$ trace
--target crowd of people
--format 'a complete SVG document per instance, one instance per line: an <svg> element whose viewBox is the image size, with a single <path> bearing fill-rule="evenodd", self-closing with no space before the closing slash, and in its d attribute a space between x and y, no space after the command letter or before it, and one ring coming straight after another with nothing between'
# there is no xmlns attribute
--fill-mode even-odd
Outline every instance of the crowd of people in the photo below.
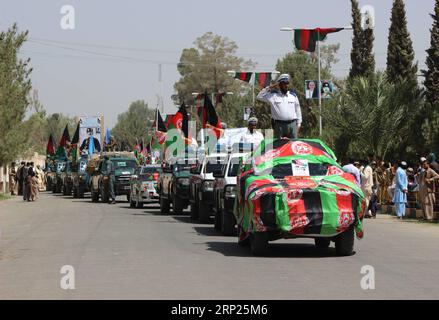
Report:
<svg viewBox="0 0 439 320"><path fill-rule="evenodd" d="M419 162L410 166L404 161L396 161L392 163L387 163L383 161L375 161L373 155L369 155L366 161L356 161L349 159L344 165L343 169L354 175L358 185L360 186L366 199L366 217L375 218L380 205L395 205L397 217L402 220L405 215L406 207L417 208L422 209L423 215L422 220L433 221L434 217L434 213L436 185L439 180L439 165L436 160L436 156L432 153L427 157L420 158Z"/></svg>
<svg viewBox="0 0 439 320"><path fill-rule="evenodd" d="M12 196L18 195L23 197L23 201L27 201L29 202L37 200L39 191L45 189L45 181L44 172L39 165L35 166L34 162L21 162L21 163L17 170L15 163L12 163L9 172L9 190Z"/></svg>

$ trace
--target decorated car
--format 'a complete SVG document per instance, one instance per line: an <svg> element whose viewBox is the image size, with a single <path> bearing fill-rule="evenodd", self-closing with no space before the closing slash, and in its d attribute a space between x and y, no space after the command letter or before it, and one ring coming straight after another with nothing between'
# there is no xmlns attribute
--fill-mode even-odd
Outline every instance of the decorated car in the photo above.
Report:
<svg viewBox="0 0 439 320"><path fill-rule="evenodd" d="M317 247L326 248L330 246L331 241L335 242L337 255L347 256L353 254L354 240L354 231L360 240L363 236L362 222L365 206L364 196L353 175L343 170L331 149L320 140L295 140L282 139L278 140L264 140L248 161L240 165L234 213L237 220L239 244L249 244L254 255L265 255L269 250L268 242L283 238L314 238Z"/></svg>

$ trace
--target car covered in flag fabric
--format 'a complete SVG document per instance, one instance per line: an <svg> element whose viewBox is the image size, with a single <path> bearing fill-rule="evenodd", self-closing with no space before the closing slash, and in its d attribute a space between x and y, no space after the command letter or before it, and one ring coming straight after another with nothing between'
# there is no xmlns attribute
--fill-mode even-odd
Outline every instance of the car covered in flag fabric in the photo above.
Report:
<svg viewBox="0 0 439 320"><path fill-rule="evenodd" d="M254 255L265 255L269 250L268 242L283 238L314 238L316 246L320 248L326 248L334 241L337 255L345 256L353 254L354 232L360 240L363 236L362 220L365 208L365 198L353 175L343 170L331 149L319 140L298 140L280 139L263 141L247 162L240 165L234 213L237 220L239 243L243 245L249 244Z"/></svg>

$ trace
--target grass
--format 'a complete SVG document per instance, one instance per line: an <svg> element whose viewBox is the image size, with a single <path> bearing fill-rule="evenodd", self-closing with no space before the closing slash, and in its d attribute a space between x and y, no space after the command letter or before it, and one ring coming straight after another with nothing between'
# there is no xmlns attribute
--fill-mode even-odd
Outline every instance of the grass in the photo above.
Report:
<svg viewBox="0 0 439 320"><path fill-rule="evenodd" d="M11 197L12 196L8 196L10 195L0 193L0 201L10 199Z"/></svg>

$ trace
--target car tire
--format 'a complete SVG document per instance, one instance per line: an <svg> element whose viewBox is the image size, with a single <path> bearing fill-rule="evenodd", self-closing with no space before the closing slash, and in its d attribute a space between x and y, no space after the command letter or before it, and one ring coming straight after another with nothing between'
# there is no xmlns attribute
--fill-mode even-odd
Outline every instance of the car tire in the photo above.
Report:
<svg viewBox="0 0 439 320"><path fill-rule="evenodd" d="M194 220L198 220L198 206L196 202L195 203L191 203L190 216L191 219Z"/></svg>
<svg viewBox="0 0 439 320"><path fill-rule="evenodd" d="M215 212L214 219L214 228L219 231L221 231L222 227L222 214L217 208Z"/></svg>
<svg viewBox="0 0 439 320"><path fill-rule="evenodd" d="M335 241L336 253L339 256L349 256L353 255L354 251L354 226L350 226L346 231L342 233L337 236Z"/></svg>
<svg viewBox="0 0 439 320"><path fill-rule="evenodd" d="M252 254L256 256L263 256L267 255L269 247L268 238L268 233L266 232L256 232L250 235L250 246Z"/></svg>
<svg viewBox="0 0 439 320"><path fill-rule="evenodd" d="M183 212L183 200L176 196L174 196L172 201L172 205L173 213L176 215L181 215Z"/></svg>
<svg viewBox="0 0 439 320"><path fill-rule="evenodd" d="M316 238L314 239L315 243L315 246L320 249L325 249L329 247L330 245L331 240L327 238Z"/></svg>
<svg viewBox="0 0 439 320"><path fill-rule="evenodd" d="M250 238L242 228L242 227L238 225L237 229L238 231L238 244L243 247L249 247L250 245Z"/></svg>
<svg viewBox="0 0 439 320"><path fill-rule="evenodd" d="M199 201L198 206L198 218L199 222L204 223L210 223L211 210L210 206L206 205L203 201Z"/></svg>
<svg viewBox="0 0 439 320"><path fill-rule="evenodd" d="M82 199L83 197L84 199L84 192L85 194L84 189L85 188L79 187L78 186L77 193L77 197Z"/></svg>
<svg viewBox="0 0 439 320"><path fill-rule="evenodd" d="M75 187L73 187L73 198L79 198L78 195L78 189Z"/></svg>
<svg viewBox="0 0 439 320"><path fill-rule="evenodd" d="M228 236L235 236L236 234L236 227L235 229L236 224L236 220L234 214L230 212L223 211L221 215L221 231L223 235Z"/></svg>
<svg viewBox="0 0 439 320"><path fill-rule="evenodd" d="M161 213L165 214L169 214L170 210L170 201L167 199L166 199L161 196L160 197L160 207Z"/></svg>

